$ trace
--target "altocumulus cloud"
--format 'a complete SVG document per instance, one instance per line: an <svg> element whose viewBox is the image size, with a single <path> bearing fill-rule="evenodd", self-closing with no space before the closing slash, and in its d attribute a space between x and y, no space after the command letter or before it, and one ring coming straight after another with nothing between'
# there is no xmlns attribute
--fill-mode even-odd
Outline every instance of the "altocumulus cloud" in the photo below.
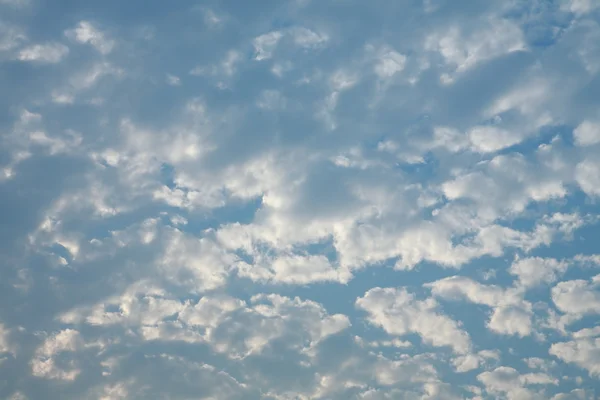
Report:
<svg viewBox="0 0 600 400"><path fill-rule="evenodd" d="M600 8L595 0L505 1L408 0L403 2L312 0L262 1L88 1L0 0L0 397L10 399L440 399L592 399L600 374L600 258L598 253L600 181Z"/></svg>

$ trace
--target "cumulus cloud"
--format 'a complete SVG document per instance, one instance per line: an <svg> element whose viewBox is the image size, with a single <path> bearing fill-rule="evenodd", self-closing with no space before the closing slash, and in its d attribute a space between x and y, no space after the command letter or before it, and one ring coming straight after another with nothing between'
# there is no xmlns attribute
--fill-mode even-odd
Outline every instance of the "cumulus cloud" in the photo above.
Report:
<svg viewBox="0 0 600 400"><path fill-rule="evenodd" d="M600 338L584 338L566 342L560 342L552 344L549 351L550 354L568 363L573 363L587 370L591 375L596 376L600 375Z"/></svg>
<svg viewBox="0 0 600 400"><path fill-rule="evenodd" d="M565 313L573 314L579 316L583 316L587 314L593 314L600 313L600 291L597 289L600 283L600 275L597 275L589 281L581 280L562 281L552 288L552 299L559 310Z"/></svg>
<svg viewBox="0 0 600 400"><path fill-rule="evenodd" d="M546 259L538 257L530 257L517 260L510 266L510 273L518 278L518 284L526 288L533 287L542 283L549 284L555 282L562 273L564 273L568 266L568 262L551 259Z"/></svg>
<svg viewBox="0 0 600 400"><path fill-rule="evenodd" d="M434 299L418 300L404 288L374 288L366 292L364 296L357 299L356 306L368 313L367 320L372 324L382 328L389 334L401 336L411 333L419 334L425 343L438 347L450 346L456 353L465 353L469 351L471 346L469 335L452 319L438 311L438 306Z"/></svg>
<svg viewBox="0 0 600 400"><path fill-rule="evenodd" d="M580 146L586 146L595 144L600 143L600 124L592 121L585 121L578 125L573 132L574 139L576 144Z"/></svg>
<svg viewBox="0 0 600 400"><path fill-rule="evenodd" d="M597 159L592 158L586 159L577 165L575 175L578 183L583 191L591 196L600 196L599 184L600 184L600 163Z"/></svg>
<svg viewBox="0 0 600 400"><path fill-rule="evenodd" d="M465 299L473 303L485 305L493 309L487 327L496 333L510 335L517 335L522 337L530 335L532 330L532 324L531 319L532 315L531 304L523 299L520 292L515 289L505 289L492 285L484 285L467 278L456 276L426 284L432 291L434 295L442 298L458 300Z"/></svg>
<svg viewBox="0 0 600 400"><path fill-rule="evenodd" d="M63 367L56 365L56 355L66 352L75 352L83 347L83 341L78 331L70 329L66 329L48 337L35 352L35 357L31 362L32 375L49 379L55 379L69 381L75 380L81 371L72 360Z"/></svg>
<svg viewBox="0 0 600 400"><path fill-rule="evenodd" d="M226 1L204 6L156 1L146 10L124 5L102 7L83 0L69 8L19 0L0 0L0 237L0 357L0 398L86 398L329 399L580 399L596 375L599 255L594 253L598 232L598 75L600 68L598 9L593 1L525 2L462 2L439 0L382 4L296 0L235 6Z"/></svg>
<svg viewBox="0 0 600 400"><path fill-rule="evenodd" d="M40 44L27 47L21 50L18 55L18 60L25 61L43 63L47 63L51 64L60 62L69 53L69 49L64 45L57 43L50 43L48 44Z"/></svg>
<svg viewBox="0 0 600 400"><path fill-rule="evenodd" d="M544 399L543 392L527 387L529 386L558 385L558 380L544 373L535 373L521 374L514 368L501 366L491 371L487 371L478 375L477 379L484 384L486 391L491 395L505 395L507 399Z"/></svg>
<svg viewBox="0 0 600 400"><path fill-rule="evenodd" d="M99 52L104 55L110 53L113 49L115 45L115 41L109 38L105 33L95 26L92 22L83 20L79 22L76 27L65 31L65 35L70 39L81 44L89 44L95 48Z"/></svg>
<svg viewBox="0 0 600 400"><path fill-rule="evenodd" d="M466 34L459 26L453 26L443 32L434 33L427 37L425 43L425 48L432 51L437 51L443 58L445 62L456 69L450 74L446 73L441 76L442 83L450 83L455 78L451 75L463 73L480 63L512 52L525 50L526 47L521 29L511 21L502 19L492 19L482 22L482 27Z"/></svg>

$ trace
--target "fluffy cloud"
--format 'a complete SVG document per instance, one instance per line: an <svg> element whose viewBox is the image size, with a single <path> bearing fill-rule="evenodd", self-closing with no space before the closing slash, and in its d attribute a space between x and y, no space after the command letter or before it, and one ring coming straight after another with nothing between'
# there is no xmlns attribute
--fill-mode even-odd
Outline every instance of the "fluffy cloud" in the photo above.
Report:
<svg viewBox="0 0 600 400"><path fill-rule="evenodd" d="M512 52L525 50L526 48L520 28L508 20L493 19L486 21L481 21L482 28L465 34L460 27L450 27L447 31L434 34L427 37L425 47L430 50L438 51L446 63L455 67L455 74L462 73L482 62ZM446 74L441 77L443 82L448 83L454 79L451 75Z"/></svg>
<svg viewBox="0 0 600 400"><path fill-rule="evenodd" d="M461 2L437 0L397 4L295 0L234 6L228 2L201 5L160 2L141 8L128 4L102 7L83 0L69 8L19 0L0 0L0 195L0 357L0 398L96 398L319 399L570 399L590 395L583 390L597 374L598 255L593 253L598 227L598 75L600 68L598 9L593 1L525 2Z"/></svg>
<svg viewBox="0 0 600 400"><path fill-rule="evenodd" d="M40 44L27 47L21 50L18 55L18 59L22 61L26 61L44 63L59 63L69 52L68 47L58 43L50 43L48 44Z"/></svg>
<svg viewBox="0 0 600 400"><path fill-rule="evenodd" d="M328 315L321 305L314 302L288 298L277 295L259 295L252 297L249 305L241 300L227 296L202 297L196 304L184 303L168 297L164 290L152 286L136 284L121 295L88 308L75 309L63 314L60 318L64 323L83 323L95 326L125 325L137 330L144 340L173 341L207 343L216 351L237 359L260 353L273 341L285 340L287 346L303 352L308 352L329 336L339 333L350 326L348 318L342 314Z"/></svg>
<svg viewBox="0 0 600 400"><path fill-rule="evenodd" d="M372 288L364 296L356 300L356 306L368 313L367 320L372 324L380 327L389 334L400 336L412 333L418 334L426 344L438 347L451 347L455 353L465 353L469 351L471 346L469 335L454 321L437 310L438 306L434 299L418 300L404 288Z"/></svg>
<svg viewBox="0 0 600 400"><path fill-rule="evenodd" d="M576 128L573 132L574 139L576 144L580 146L587 146L596 144L600 142L600 124L595 122L589 121L584 121L578 126Z"/></svg>
<svg viewBox="0 0 600 400"><path fill-rule="evenodd" d="M499 367L492 371L487 371L478 375L477 378L485 387L487 392L492 396L505 395L507 399L543 399L545 395L541 392L527 387L533 385L539 386L542 385L558 385L558 380L542 373L535 373L521 374L512 367Z"/></svg>
<svg viewBox="0 0 600 400"><path fill-rule="evenodd" d="M574 314L578 316L600 313L600 291L596 290L600 282L600 275L597 275L590 280L592 281L580 280L576 280L560 282L556 286L552 288L552 299L559 310L565 313Z"/></svg>
<svg viewBox="0 0 600 400"><path fill-rule="evenodd" d="M96 27L91 21L80 21L75 28L71 29L65 31L65 35L72 40L82 44L89 44L95 48L99 52L104 55L110 53L113 49L115 45L115 41L107 37L107 35Z"/></svg>
<svg viewBox="0 0 600 400"><path fill-rule="evenodd" d="M531 257L517 260L510 266L510 273L518 278L518 284L526 288L535 286L543 283L548 284L555 282L560 275L567 269L568 265L565 261L560 261L553 259L545 259L537 257Z"/></svg>
<svg viewBox="0 0 600 400"><path fill-rule="evenodd" d="M589 158L591 159L586 159L577 165L576 170L576 179L582 190L590 196L600 196L600 190L598 189L600 184L600 163L597 159Z"/></svg>
<svg viewBox="0 0 600 400"><path fill-rule="evenodd" d="M600 375L600 338L584 338L571 341L555 343L551 345L549 352L552 355L568 363L573 363L587 370L591 375L596 376Z"/></svg>
<svg viewBox="0 0 600 400"><path fill-rule="evenodd" d="M497 333L510 335L527 336L531 333L532 327L531 319L532 315L531 304L523 299L519 290L515 289L504 289L491 285L484 285L467 278L455 276L427 284L426 286L431 288L433 294L442 298L459 300L464 299L477 304L483 304L494 309L487 324L488 328Z"/></svg>
<svg viewBox="0 0 600 400"><path fill-rule="evenodd" d="M56 365L57 362L55 357L60 354L66 352L74 352L80 350L83 346L83 341L78 331L70 329L66 329L48 337L35 352L35 357L31 362L31 369L34 376L50 379L55 379L71 381L77 378L81 371L72 360L63 367Z"/></svg>

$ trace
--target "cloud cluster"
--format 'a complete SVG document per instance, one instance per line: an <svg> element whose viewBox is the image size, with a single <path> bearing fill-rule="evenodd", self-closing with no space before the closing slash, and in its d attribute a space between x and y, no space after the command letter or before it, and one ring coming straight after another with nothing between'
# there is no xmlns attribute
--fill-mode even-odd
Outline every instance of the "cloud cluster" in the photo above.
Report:
<svg viewBox="0 0 600 400"><path fill-rule="evenodd" d="M600 373L600 256L595 245L599 233L600 155L600 9L593 0L487 2L427 0L397 3L383 2L293 0L252 4L211 1L199 5L157 2L98 5L86 0L67 8L34 0L0 0L0 177L0 398L14 399L394 399L587 399Z"/></svg>

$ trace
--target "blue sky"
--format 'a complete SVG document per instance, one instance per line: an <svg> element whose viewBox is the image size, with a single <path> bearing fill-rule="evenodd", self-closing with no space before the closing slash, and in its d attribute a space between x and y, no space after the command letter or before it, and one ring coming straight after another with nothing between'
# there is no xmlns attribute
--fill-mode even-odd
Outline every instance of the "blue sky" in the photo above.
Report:
<svg viewBox="0 0 600 400"><path fill-rule="evenodd" d="M10 399L257 399L280 400L331 399L426 399L589 400L600 391L600 210L600 3L593 0L437 0L141 1L0 0L0 397Z"/></svg>

